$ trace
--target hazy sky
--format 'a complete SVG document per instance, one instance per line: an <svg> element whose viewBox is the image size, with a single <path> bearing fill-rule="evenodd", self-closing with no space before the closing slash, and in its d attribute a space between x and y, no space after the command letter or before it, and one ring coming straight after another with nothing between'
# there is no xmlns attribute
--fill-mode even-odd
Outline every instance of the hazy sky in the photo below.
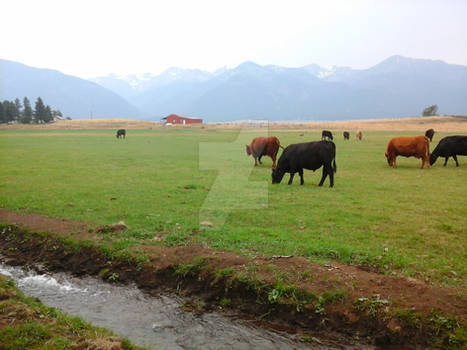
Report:
<svg viewBox="0 0 467 350"><path fill-rule="evenodd" d="M12 60L36 67L56 69L64 73L86 78L111 73L123 74L149 72L157 74L170 67L197 68L212 71L224 66L233 67L247 60L258 63L297 67L315 63L326 66L343 65L355 68L367 68L394 54L417 58L441 59L449 63L467 65L467 0L372 0L315 1L233 0L142 1L64 0L3 0L1 6L0 35L2 43L0 58Z"/></svg>

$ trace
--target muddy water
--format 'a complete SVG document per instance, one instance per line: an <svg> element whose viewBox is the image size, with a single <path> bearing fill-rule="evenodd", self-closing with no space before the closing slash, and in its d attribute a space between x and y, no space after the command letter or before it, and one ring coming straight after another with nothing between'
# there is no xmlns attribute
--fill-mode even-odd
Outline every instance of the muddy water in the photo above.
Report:
<svg viewBox="0 0 467 350"><path fill-rule="evenodd" d="M0 274L12 277L16 282L20 290L27 295L39 298L44 304L57 308L68 314L81 317L94 325L104 327L123 337L130 339L133 343L155 349L177 350L182 349L236 349L240 350L253 349L257 350L264 349L272 350L299 349L332 350L337 349L371 349L371 347L354 345L348 346L328 341L315 339L313 343L304 343L295 337L285 333L278 333L256 327L243 319L229 317L215 313L207 313L198 316L181 310L180 305L184 301L174 296L150 297L133 286L122 286L110 285L91 277L77 278L63 273L41 274L4 264L0 261Z"/></svg>

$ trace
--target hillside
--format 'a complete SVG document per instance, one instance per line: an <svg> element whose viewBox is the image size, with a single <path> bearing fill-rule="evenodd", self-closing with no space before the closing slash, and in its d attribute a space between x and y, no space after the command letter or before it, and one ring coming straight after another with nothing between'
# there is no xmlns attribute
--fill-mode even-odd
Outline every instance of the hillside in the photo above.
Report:
<svg viewBox="0 0 467 350"><path fill-rule="evenodd" d="M33 104L37 97L41 97L45 102L55 109L60 109L65 116L75 119L102 118L139 118L141 115L138 109L131 105L124 99L112 91L92 82L72 76L63 74L55 70L35 68L11 61L0 60L0 100L13 100L27 96Z"/></svg>

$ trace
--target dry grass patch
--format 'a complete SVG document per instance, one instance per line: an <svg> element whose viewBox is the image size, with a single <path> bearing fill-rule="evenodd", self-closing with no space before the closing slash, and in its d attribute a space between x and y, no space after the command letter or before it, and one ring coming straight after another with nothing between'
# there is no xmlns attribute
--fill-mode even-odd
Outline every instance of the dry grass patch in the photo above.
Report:
<svg viewBox="0 0 467 350"><path fill-rule="evenodd" d="M122 129L150 129L162 127L162 124L158 122L121 119L96 119L92 120L63 120L48 124L11 124L13 125L0 124L0 129L45 129L49 130L62 129Z"/></svg>
<svg viewBox="0 0 467 350"><path fill-rule="evenodd" d="M246 124L232 123L214 123L183 125L175 125L165 128L169 129L198 129L213 130L249 128L256 129L294 131L320 131L323 129L328 129L334 131L345 131L356 132L357 130L368 131L406 131L423 132L427 129L432 128L437 132L467 132L467 116L437 116L433 117L418 117L386 119L319 122L271 122ZM13 125L0 124L0 129L46 129L50 130L89 129L155 129L165 127L162 123L151 121L144 121L124 119L95 119L93 120L65 120L59 121L49 124L11 124ZM351 139L355 136L351 134Z"/></svg>

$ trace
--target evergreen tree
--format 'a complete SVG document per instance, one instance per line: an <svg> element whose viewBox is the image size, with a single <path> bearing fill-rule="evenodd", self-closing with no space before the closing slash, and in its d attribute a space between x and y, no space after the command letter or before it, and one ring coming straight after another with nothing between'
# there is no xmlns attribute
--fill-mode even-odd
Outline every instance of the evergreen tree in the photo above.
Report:
<svg viewBox="0 0 467 350"><path fill-rule="evenodd" d="M33 112L31 107L30 102L27 97L24 97L23 102L24 110L23 108L21 122L24 123L28 124L32 122Z"/></svg>
<svg viewBox="0 0 467 350"><path fill-rule="evenodd" d="M63 118L63 115L61 111L57 109L58 110L52 110L52 115L55 119L55 117Z"/></svg>
<svg viewBox="0 0 467 350"><path fill-rule="evenodd" d="M53 117L51 108L48 104L45 109L44 122L47 123L48 123L53 121Z"/></svg>
<svg viewBox="0 0 467 350"><path fill-rule="evenodd" d="M21 111L23 106L18 98L16 98L14 102L14 106L13 111L14 117L13 115L14 120L19 122L21 118Z"/></svg>
<svg viewBox="0 0 467 350"><path fill-rule="evenodd" d="M35 103L34 118L35 123L41 123L45 121L46 117L46 108L41 98L39 97L38 97Z"/></svg>
<svg viewBox="0 0 467 350"><path fill-rule="evenodd" d="M3 103L0 102L0 123L4 123L6 122L4 114L4 110Z"/></svg>
<svg viewBox="0 0 467 350"><path fill-rule="evenodd" d="M16 111L16 107L14 103L6 100L3 102L4 118L4 122L11 122L15 120Z"/></svg>

